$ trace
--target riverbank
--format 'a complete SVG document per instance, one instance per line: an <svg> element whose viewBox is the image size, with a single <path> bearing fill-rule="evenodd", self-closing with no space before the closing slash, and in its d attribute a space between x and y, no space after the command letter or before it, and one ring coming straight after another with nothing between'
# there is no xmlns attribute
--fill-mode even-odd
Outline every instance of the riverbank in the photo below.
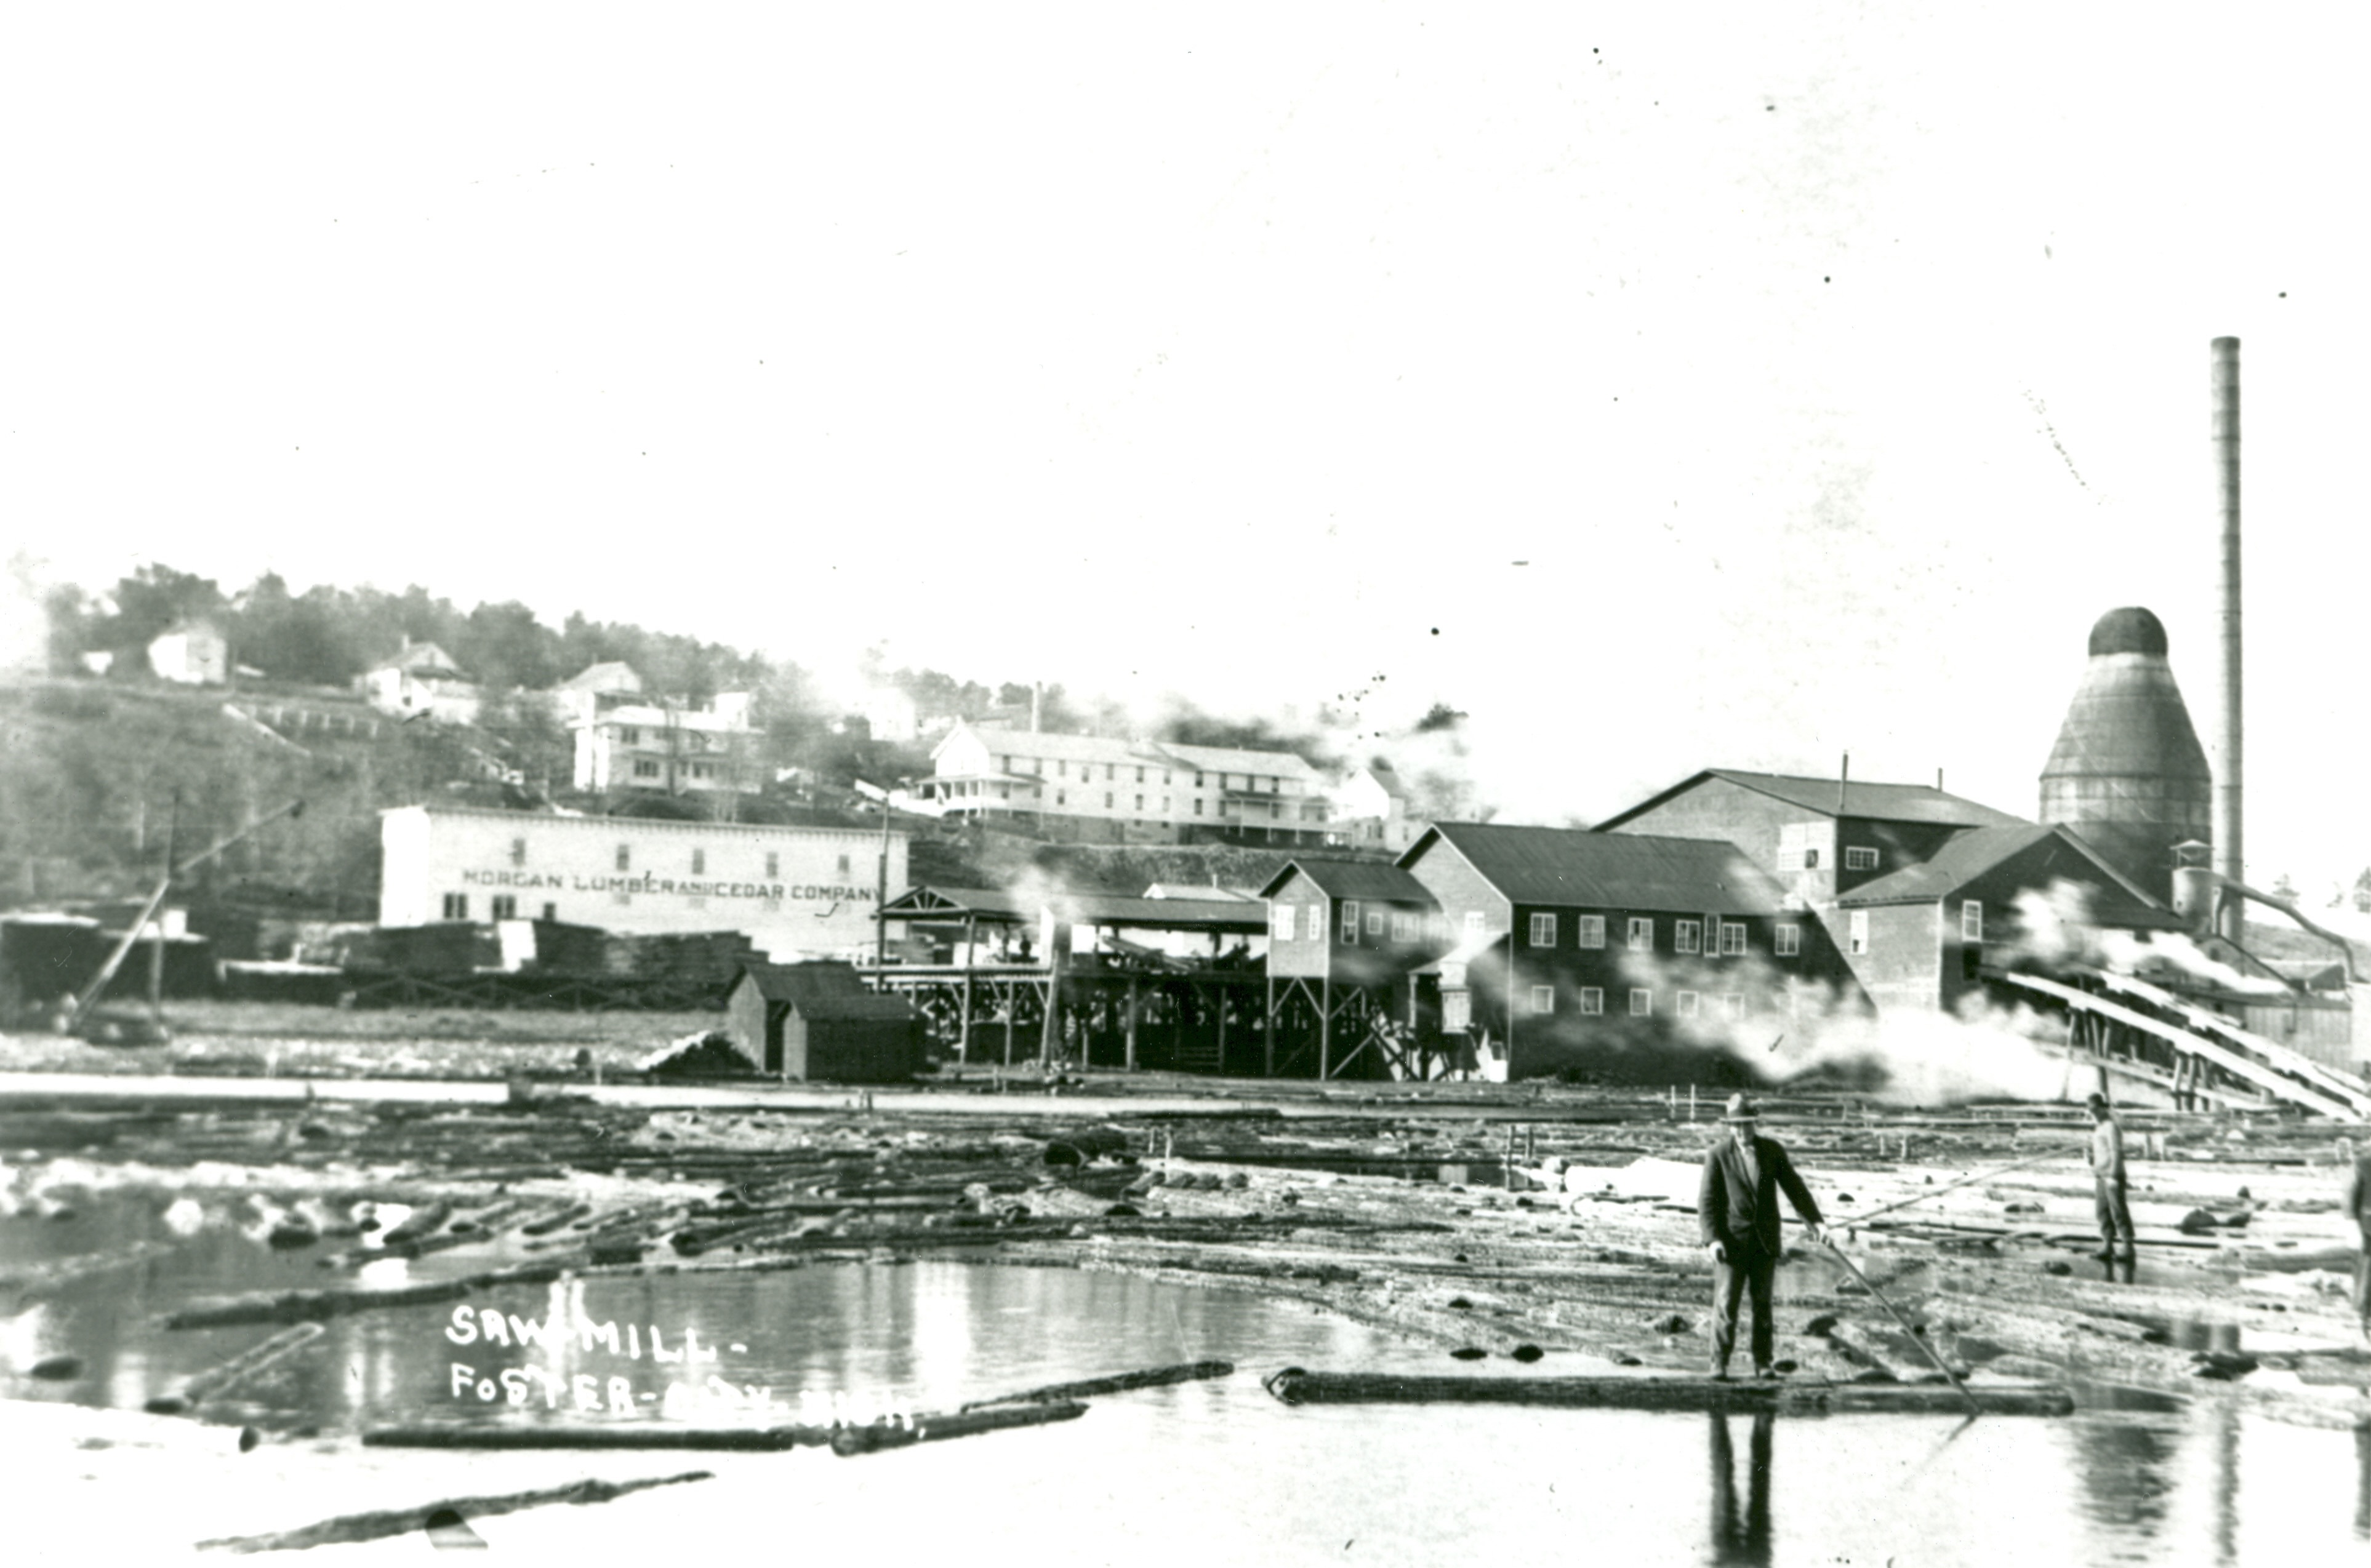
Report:
<svg viewBox="0 0 2371 1568"><path fill-rule="evenodd" d="M748 1087L466 1082L0 1074L0 1146L13 1154L0 1226L40 1228L45 1257L0 1274L20 1303L138 1262L71 1244L75 1213L127 1193L180 1199L282 1237L306 1270L214 1304L258 1329L358 1315L411 1322L419 1333L535 1281L727 1280L779 1271L927 1261L1095 1272L1292 1304L1430 1347L1441 1372L1693 1374L1705 1365L1709 1275L1694 1219L1695 1170L1718 1126L1710 1097L1540 1087L1272 1084L1094 1076L1052 1092L993 1094L986 1082L896 1093ZM1945 1381L1937 1358L1973 1387L2065 1380L2326 1429L2371 1424L2371 1374L2345 1294L2352 1235L2336 1210L2349 1146L2341 1129L2297 1121L2138 1113L2126 1117L2142 1260L2134 1284L2102 1277L2076 1108L2008 1104L1918 1112L1830 1095L1773 1098L1765 1127L1792 1149L1854 1267L1798 1246L1780 1271L1777 1356L1793 1379ZM333 1372L298 1344L274 1382L193 1408L197 1434L236 1424L297 1444L318 1415L272 1392ZM9 1365L6 1392L29 1395L28 1367ZM395 1215L431 1221L390 1243Z"/></svg>

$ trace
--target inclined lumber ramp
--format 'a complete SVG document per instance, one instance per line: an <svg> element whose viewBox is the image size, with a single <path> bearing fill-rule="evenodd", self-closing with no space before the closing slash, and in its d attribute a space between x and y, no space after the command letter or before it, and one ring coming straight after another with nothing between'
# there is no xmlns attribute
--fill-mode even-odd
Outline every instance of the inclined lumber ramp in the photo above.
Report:
<svg viewBox="0 0 2371 1568"><path fill-rule="evenodd" d="M2076 973L2125 994L2135 1006L2041 975L2011 971L1987 971L1987 977L2052 1000L2071 1012L2087 1012L2153 1036L2251 1085L2278 1101L2322 1115L2351 1122L2371 1119L2371 1093L2296 1052L2250 1032L2155 986L2124 975L2084 969Z"/></svg>

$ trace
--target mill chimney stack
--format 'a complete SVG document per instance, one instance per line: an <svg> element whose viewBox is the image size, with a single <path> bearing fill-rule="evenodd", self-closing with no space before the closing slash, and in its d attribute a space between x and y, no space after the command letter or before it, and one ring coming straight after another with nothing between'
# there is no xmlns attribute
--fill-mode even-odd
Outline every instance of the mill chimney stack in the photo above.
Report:
<svg viewBox="0 0 2371 1568"><path fill-rule="evenodd" d="M2219 640L2218 698L2214 723L2215 773L2213 794L2213 851L2215 869L2228 883L2244 881L2241 516L2239 340L2222 336L2211 343L2212 449L2220 536L2218 628ZM2238 898L2225 898L2216 928L2227 940L2242 940L2244 920Z"/></svg>

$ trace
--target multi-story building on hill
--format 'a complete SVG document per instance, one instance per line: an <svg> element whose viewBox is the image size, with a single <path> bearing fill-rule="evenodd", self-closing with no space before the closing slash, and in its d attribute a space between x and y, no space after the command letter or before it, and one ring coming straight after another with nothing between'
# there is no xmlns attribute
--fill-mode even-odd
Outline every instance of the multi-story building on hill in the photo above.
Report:
<svg viewBox="0 0 2371 1568"><path fill-rule="evenodd" d="M762 785L749 693L721 693L704 702L649 696L631 666L613 663L593 666L553 690L552 706L574 733L574 788L595 791L634 790L667 793L758 792Z"/></svg>
<svg viewBox="0 0 2371 1568"><path fill-rule="evenodd" d="M999 820L1053 837L1146 843L1219 841L1303 846L1325 843L1331 810L1316 772L1303 758L1290 753L1049 733L959 723L932 753L935 772L916 791L950 816Z"/></svg>

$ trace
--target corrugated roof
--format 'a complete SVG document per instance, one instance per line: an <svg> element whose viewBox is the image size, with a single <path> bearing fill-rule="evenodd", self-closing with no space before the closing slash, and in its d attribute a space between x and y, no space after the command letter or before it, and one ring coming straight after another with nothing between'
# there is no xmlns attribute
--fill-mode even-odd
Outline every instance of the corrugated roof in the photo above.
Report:
<svg viewBox="0 0 2371 1568"><path fill-rule="evenodd" d="M1630 820L1715 778L1781 800L1817 814L1934 825L2008 826L2027 820L1927 786L1851 781L1841 785L1837 778L1775 775L1714 767L1701 771L1668 790L1597 824L1601 832Z"/></svg>
<svg viewBox="0 0 2371 1568"><path fill-rule="evenodd" d="M1322 859L1297 859L1290 862L1262 889L1262 898L1271 898L1297 871L1329 897L1405 903L1432 903L1434 898L1426 887L1400 865L1382 862Z"/></svg>
<svg viewBox="0 0 2371 1568"><path fill-rule="evenodd" d="M903 997L872 992L865 988L850 965L829 960L792 964L746 963L742 969L768 1000L787 1003L807 1019L821 1020L900 1020L913 1018L912 1008Z"/></svg>
<svg viewBox="0 0 2371 1568"><path fill-rule="evenodd" d="M1502 894L1516 903L1584 907L1765 916L1785 910L1785 891L1736 847L1725 841L1544 827L1437 822L1398 860L1404 869L1415 863L1438 840L1456 851Z"/></svg>

